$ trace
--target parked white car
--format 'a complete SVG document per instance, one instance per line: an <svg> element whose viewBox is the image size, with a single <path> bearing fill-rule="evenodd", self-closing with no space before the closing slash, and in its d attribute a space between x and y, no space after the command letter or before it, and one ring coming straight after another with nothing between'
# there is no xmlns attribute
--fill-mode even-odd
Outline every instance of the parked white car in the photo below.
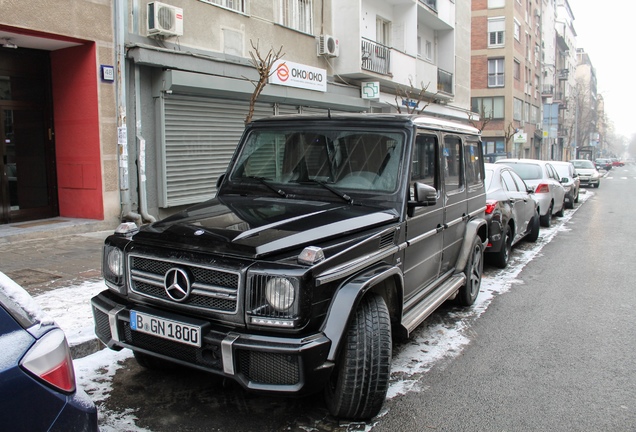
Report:
<svg viewBox="0 0 636 432"><path fill-rule="evenodd" d="M552 216L563 216L565 207L565 189L559 176L556 170L549 161L545 161L532 159L502 159L495 162L498 164L505 164L511 167L525 182L528 186L532 186L535 191L534 197L539 205L540 222L542 227L550 227Z"/></svg>
<svg viewBox="0 0 636 432"><path fill-rule="evenodd" d="M601 175L596 168L595 164L592 161L584 159L578 159L574 160L569 160L573 165L578 173L581 186L592 186L596 188L600 187L600 181Z"/></svg>

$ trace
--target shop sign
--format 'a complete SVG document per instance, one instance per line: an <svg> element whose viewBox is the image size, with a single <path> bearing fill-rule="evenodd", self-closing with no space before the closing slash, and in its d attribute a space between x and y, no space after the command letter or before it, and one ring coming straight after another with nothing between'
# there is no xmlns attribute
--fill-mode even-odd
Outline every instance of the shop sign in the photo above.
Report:
<svg viewBox="0 0 636 432"><path fill-rule="evenodd" d="M327 92L327 77L326 70L282 60L279 60L273 64L272 69L273 73L269 76L269 83L274 84L311 90Z"/></svg>

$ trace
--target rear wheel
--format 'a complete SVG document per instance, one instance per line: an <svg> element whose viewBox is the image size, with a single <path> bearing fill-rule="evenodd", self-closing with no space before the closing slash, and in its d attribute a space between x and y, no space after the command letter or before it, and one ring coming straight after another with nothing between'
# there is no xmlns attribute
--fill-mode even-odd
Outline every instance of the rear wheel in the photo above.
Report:
<svg viewBox="0 0 636 432"><path fill-rule="evenodd" d="M594 188L599 188L600 186L600 181L594 185Z"/></svg>
<svg viewBox="0 0 636 432"><path fill-rule="evenodd" d="M392 349L391 324L388 309L383 298L376 294L369 294L361 302L347 330L346 338L335 369L329 382L325 388L325 396L326 404L331 414L336 417L354 420L366 420L376 415L380 410L385 399L389 383Z"/></svg>
<svg viewBox="0 0 636 432"><path fill-rule="evenodd" d="M540 225L543 227L550 227L551 223L553 204L551 203L549 208L545 215L540 216Z"/></svg>
<svg viewBox="0 0 636 432"><path fill-rule="evenodd" d="M577 189L577 193L575 199L574 198L574 203L578 203L579 201L579 199L580 189ZM574 207L572 204L572 208Z"/></svg>
<svg viewBox="0 0 636 432"><path fill-rule="evenodd" d="M504 238L499 252L493 255L493 264L500 268L504 268L507 266L512 248L512 244L513 238L512 229L509 224L506 227Z"/></svg>
<svg viewBox="0 0 636 432"><path fill-rule="evenodd" d="M465 269L466 281L465 285L460 288L456 299L459 304L465 306L469 306L474 303L478 295L480 288L483 270L484 245L478 235L476 236L471 247L471 251Z"/></svg>
<svg viewBox="0 0 636 432"><path fill-rule="evenodd" d="M540 218L538 211L535 211L535 214L530 223L531 224L531 228L530 232L526 238L527 240L532 242L536 242L539 236L540 226L539 218Z"/></svg>

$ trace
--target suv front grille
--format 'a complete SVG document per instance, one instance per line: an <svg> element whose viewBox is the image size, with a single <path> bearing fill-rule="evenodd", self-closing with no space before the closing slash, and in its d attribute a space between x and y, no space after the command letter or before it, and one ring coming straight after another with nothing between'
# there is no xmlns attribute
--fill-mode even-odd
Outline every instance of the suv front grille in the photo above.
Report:
<svg viewBox="0 0 636 432"><path fill-rule="evenodd" d="M237 298L240 281L240 274L220 269L193 265L189 263L130 255L129 259L130 277L130 287L133 292L147 297L182 305L188 308L195 308L201 310L229 313L237 313ZM187 273L191 288L191 294L184 300L177 302L169 296L166 290L165 276L170 270L177 268Z"/></svg>

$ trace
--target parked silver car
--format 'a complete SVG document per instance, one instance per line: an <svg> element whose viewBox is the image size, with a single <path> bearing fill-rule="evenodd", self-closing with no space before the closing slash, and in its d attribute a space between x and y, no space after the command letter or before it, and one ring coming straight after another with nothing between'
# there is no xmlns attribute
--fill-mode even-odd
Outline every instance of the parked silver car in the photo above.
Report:
<svg viewBox="0 0 636 432"><path fill-rule="evenodd" d="M579 199L580 182L578 174L573 164L569 162L559 161L552 161L551 163L556 170L561 180L566 192L565 199L566 207L571 209L574 207L574 203L578 203ZM568 182L564 182L565 178Z"/></svg>
<svg viewBox="0 0 636 432"><path fill-rule="evenodd" d="M539 205L540 221L542 227L550 227L552 216L563 216L565 207L565 191L560 178L556 170L549 161L530 159L503 159L496 161L496 165L502 163L509 166L524 180L527 185L532 186L535 190L535 198Z"/></svg>
<svg viewBox="0 0 636 432"><path fill-rule="evenodd" d="M570 161L573 165L578 173L581 186L592 186L596 188L600 187L600 183L601 175L596 168L595 164L591 161L586 159L576 159Z"/></svg>

